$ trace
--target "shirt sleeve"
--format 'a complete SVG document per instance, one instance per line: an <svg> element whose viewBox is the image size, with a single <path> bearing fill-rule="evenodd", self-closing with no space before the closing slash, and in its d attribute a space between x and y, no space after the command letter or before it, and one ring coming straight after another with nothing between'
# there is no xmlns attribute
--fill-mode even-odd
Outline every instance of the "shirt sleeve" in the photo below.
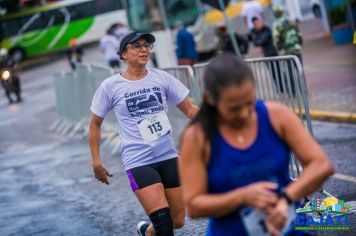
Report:
<svg viewBox="0 0 356 236"><path fill-rule="evenodd" d="M108 94L105 90L105 88L102 83L96 91L93 98L92 103L90 108L93 113L98 116L102 118L106 118L105 117L109 112L112 108L112 104Z"/></svg>
<svg viewBox="0 0 356 236"><path fill-rule="evenodd" d="M162 75L164 78L166 86L165 90L166 90L167 101L174 105L178 105L180 103L187 97L190 91L190 90L183 85L178 79L171 75L166 72L162 71Z"/></svg>

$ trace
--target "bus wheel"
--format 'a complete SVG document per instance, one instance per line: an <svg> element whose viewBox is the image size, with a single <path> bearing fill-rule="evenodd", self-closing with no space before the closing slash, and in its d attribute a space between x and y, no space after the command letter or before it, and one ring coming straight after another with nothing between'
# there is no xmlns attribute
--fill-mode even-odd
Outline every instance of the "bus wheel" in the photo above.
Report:
<svg viewBox="0 0 356 236"><path fill-rule="evenodd" d="M10 56L14 61L18 62L22 61L25 57L25 53L23 49L19 48L13 48L15 49L11 49L10 52Z"/></svg>

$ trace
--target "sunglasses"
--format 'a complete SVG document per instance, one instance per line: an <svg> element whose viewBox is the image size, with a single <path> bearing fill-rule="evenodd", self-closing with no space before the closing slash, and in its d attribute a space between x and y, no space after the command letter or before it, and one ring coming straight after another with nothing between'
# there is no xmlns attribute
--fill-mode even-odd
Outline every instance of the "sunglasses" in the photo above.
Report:
<svg viewBox="0 0 356 236"><path fill-rule="evenodd" d="M146 42L142 44L138 43L129 44L127 47L131 47L133 49L138 51L142 49L142 47L146 48L147 49L151 49L153 48L153 44L151 43Z"/></svg>

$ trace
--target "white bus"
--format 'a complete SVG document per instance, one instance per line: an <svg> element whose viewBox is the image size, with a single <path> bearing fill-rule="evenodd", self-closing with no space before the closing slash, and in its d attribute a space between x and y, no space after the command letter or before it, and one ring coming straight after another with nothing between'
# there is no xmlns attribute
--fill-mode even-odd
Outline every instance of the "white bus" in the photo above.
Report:
<svg viewBox="0 0 356 236"><path fill-rule="evenodd" d="M24 9L18 12L5 15L0 17L0 28L1 48L5 48L9 50L10 54L17 59L22 59L64 49L68 46L69 41L74 38L81 44L97 41L106 32L106 28L115 23L120 22L126 24L127 20L126 12L121 0L63 0L36 7Z"/></svg>

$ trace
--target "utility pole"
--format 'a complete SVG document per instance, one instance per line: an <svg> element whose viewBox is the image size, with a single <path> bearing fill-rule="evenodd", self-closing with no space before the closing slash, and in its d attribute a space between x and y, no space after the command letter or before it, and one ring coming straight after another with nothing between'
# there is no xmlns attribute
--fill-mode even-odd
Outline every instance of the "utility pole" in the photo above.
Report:
<svg viewBox="0 0 356 236"><path fill-rule="evenodd" d="M321 0L320 2L319 0L320 6L321 14L323 26L325 30L325 31L329 33L330 31L330 25L329 20L328 13L326 9L325 1Z"/></svg>
<svg viewBox="0 0 356 236"><path fill-rule="evenodd" d="M354 15L353 17L351 6L350 0L346 0L346 5L349 17L349 19L351 26L352 32L355 32Z"/></svg>
<svg viewBox="0 0 356 236"><path fill-rule="evenodd" d="M235 37L234 38L234 33L232 29L231 30L231 25L225 10L225 5L223 1L224 0L218 0L220 8L224 15L224 19L230 39L232 43L233 48L236 55L240 58L241 58L241 54L240 54L237 41Z"/></svg>

